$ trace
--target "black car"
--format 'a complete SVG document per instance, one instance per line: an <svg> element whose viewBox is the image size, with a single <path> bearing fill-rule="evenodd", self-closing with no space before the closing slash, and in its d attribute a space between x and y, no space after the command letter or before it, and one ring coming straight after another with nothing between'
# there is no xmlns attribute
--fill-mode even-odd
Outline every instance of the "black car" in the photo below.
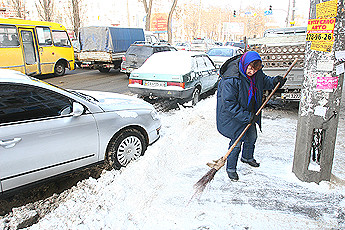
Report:
<svg viewBox="0 0 345 230"><path fill-rule="evenodd" d="M135 42L128 48L125 54L122 59L121 68L121 72L125 73L129 76L132 71L139 68L146 61L148 57L155 53L167 51L177 51L177 49L169 44L167 43L154 43L154 44L142 42Z"/></svg>

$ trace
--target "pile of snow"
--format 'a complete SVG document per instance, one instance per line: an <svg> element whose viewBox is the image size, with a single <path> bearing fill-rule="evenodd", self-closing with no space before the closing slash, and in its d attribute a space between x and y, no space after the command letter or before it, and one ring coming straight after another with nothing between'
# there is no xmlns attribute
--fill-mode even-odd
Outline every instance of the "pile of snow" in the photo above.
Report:
<svg viewBox="0 0 345 230"><path fill-rule="evenodd" d="M264 109L263 128L257 143L255 157L262 165L257 169L239 162L238 169L240 180L232 183L228 178L224 167L217 172L214 179L201 196L191 199L195 191L192 186L210 169L205 164L226 154L229 140L217 133L215 117L216 98L213 96L200 102L193 108L186 108L161 114L162 124L162 137L148 149L143 157L121 170L104 171L99 179L90 178L82 181L72 188L60 195L58 207L46 215L29 229L230 229L318 229L345 228L345 188L334 183L322 182L318 185L314 183L306 183L299 181L291 171L293 158L297 120L296 112ZM342 139L336 148L333 174L345 179L345 160L343 139L345 132L341 127L338 132L338 139ZM344 121L342 117L338 126L343 127ZM0 227L9 225L1 221Z"/></svg>

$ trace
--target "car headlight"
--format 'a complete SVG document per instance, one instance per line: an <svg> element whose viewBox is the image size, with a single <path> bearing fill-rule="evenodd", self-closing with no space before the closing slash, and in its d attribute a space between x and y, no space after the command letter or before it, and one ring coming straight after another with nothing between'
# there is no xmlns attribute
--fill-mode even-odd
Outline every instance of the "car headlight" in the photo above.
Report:
<svg viewBox="0 0 345 230"><path fill-rule="evenodd" d="M160 118L156 110L152 110L151 113L150 113L153 120L159 120Z"/></svg>

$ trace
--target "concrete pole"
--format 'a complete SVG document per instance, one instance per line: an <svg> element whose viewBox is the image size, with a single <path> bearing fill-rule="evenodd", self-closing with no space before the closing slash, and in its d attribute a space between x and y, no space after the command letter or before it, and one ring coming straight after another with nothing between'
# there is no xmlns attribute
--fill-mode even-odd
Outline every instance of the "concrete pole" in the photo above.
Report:
<svg viewBox="0 0 345 230"><path fill-rule="evenodd" d="M334 30L334 43L323 41L307 41L306 48L304 78L301 94L294 157L292 170L300 180L308 182L314 182L318 183L323 180L330 181L336 139L343 82L344 76L344 59L339 58L340 51L345 50L345 10L343 0L327 1L311 0L308 28L308 33L310 29L311 19L322 18L335 19ZM327 34L312 36L307 35L307 39L311 40L316 38L326 40L330 38ZM332 16L332 6L336 7ZM332 23L331 19L327 23Z"/></svg>
<svg viewBox="0 0 345 230"><path fill-rule="evenodd" d="M285 19L286 24L285 27L289 27L289 23L290 9L290 4L291 0L289 0L287 12L286 21Z"/></svg>
<svg viewBox="0 0 345 230"><path fill-rule="evenodd" d="M292 13L292 17L291 21L294 23L290 25L292 26L296 25L294 24L295 22L295 9L296 11L295 4L295 0L293 0Z"/></svg>

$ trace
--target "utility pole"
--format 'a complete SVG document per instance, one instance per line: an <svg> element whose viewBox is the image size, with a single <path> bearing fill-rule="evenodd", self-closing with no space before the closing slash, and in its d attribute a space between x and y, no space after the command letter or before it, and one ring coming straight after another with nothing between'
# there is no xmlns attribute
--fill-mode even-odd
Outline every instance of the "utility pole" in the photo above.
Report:
<svg viewBox="0 0 345 230"><path fill-rule="evenodd" d="M295 4L295 0L293 0L292 15L292 20L290 21L294 22L290 25L293 26L295 25L295 9L296 11Z"/></svg>
<svg viewBox="0 0 345 230"><path fill-rule="evenodd" d="M128 27L130 27L130 19L129 6L129 0L127 0L127 17L128 23Z"/></svg>
<svg viewBox="0 0 345 230"><path fill-rule="evenodd" d="M288 27L289 23L290 9L290 4L291 0L289 0L287 12L286 21L285 19L286 23L286 27Z"/></svg>
<svg viewBox="0 0 345 230"><path fill-rule="evenodd" d="M308 24L304 74L304 80L301 93L294 157L292 170L301 181L318 183L323 180L330 181L336 139L343 82L344 78L344 60L342 55L345 49L345 33L343 26L345 21L344 4L343 0L334 0L321 2L321 0L311 0L309 18Z"/></svg>

